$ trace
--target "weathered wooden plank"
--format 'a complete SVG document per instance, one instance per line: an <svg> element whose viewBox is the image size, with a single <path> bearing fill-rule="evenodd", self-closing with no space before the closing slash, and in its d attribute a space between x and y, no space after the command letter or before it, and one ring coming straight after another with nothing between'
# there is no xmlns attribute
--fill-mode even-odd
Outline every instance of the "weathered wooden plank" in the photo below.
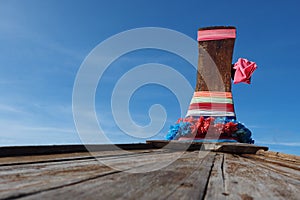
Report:
<svg viewBox="0 0 300 200"><path fill-rule="evenodd" d="M289 177L293 179L300 180L300 161L299 156L283 154L277 155L278 154L274 152L264 153L261 152L257 155L251 155L245 154L247 155L240 155L243 157L249 159L250 162L254 162L262 167L279 174Z"/></svg>
<svg viewBox="0 0 300 200"><path fill-rule="evenodd" d="M46 146L48 145L42 146L18 146L0 147L0 157L17 156L39 155L61 154L64 153L76 153L80 152L97 151L112 151L119 150L119 148L123 149L124 150L141 150L150 149L154 148L151 145L143 143L135 143L133 144L109 144L91 145L93 144L85 145L54 145Z"/></svg>
<svg viewBox="0 0 300 200"><path fill-rule="evenodd" d="M197 163L194 163L194 169L193 169L188 173L191 173L180 185L169 197L168 195L168 199L172 200L175 199L192 199L190 200L197 199L203 199L207 190L207 185L209 177L211 176L213 164L215 159L215 155L214 157L211 156L209 160L205 159L203 159ZM197 156L205 158L204 157L208 154L206 152L199 151Z"/></svg>
<svg viewBox="0 0 300 200"><path fill-rule="evenodd" d="M174 199L191 199L191 194L201 199L206 186L207 177L211 168L214 156L214 153L205 154L205 157L199 157L199 152L188 152L167 167L160 170L146 173L130 173L122 172L117 174L113 174L76 184L63 187L58 189L41 192L22 198L25 199L64 199L74 197L81 199L163 199L167 198ZM157 160L158 161L165 159L158 155Z"/></svg>
<svg viewBox="0 0 300 200"><path fill-rule="evenodd" d="M255 161L235 155L228 154L224 154L225 156L224 168L225 170L224 178L227 189L229 199L299 199L300 186L300 180L286 175L278 172L275 167L270 167L265 165L261 162ZM300 171L294 171L295 174L299 175Z"/></svg>
<svg viewBox="0 0 300 200"><path fill-rule="evenodd" d="M95 159L88 159L84 160L72 160L57 162L26 164L0 167L0 199L24 196L34 193L73 184L103 176L107 174L115 173L119 172L118 169L113 169L104 165L104 164ZM106 164L110 164L112 166L118 166L119 168L128 169L147 164L152 165L155 160L151 160L151 157L164 157L163 153L158 151L141 154L140 152L131 155L125 154L122 155L123 152L113 152L116 154L112 156L105 156L101 157ZM169 156L171 155L166 153L164 154ZM109 152L101 152L104 154ZM176 153L180 155L180 152Z"/></svg>
<svg viewBox="0 0 300 200"><path fill-rule="evenodd" d="M240 155L245 158L249 158L251 160L259 162L262 162L263 164L275 167L279 170L280 169L284 169L288 171L292 171L293 174L296 169L296 171L300 171L300 160L294 160L282 158L276 157L270 157L262 155L258 155L250 154L252 155L246 154Z"/></svg>
<svg viewBox="0 0 300 200"><path fill-rule="evenodd" d="M171 163L181 157L186 152L178 151L166 151L160 152L161 151L155 152L149 153L140 154L136 154L128 156L124 156L116 157L112 159L108 158L101 158L100 161L113 168L123 171L134 173L146 172L151 171L155 169L162 168L162 167Z"/></svg>
<svg viewBox="0 0 300 200"><path fill-rule="evenodd" d="M288 161L294 162L297 161L295 162L300 162L300 156L288 154L283 153L279 152L273 152L271 151L267 152L263 151L259 151L258 154L259 155L264 155L266 157L281 159Z"/></svg>
<svg viewBox="0 0 300 200"><path fill-rule="evenodd" d="M218 143L220 144L216 144L214 151L219 152L229 153L238 154L256 154L257 151L261 150L268 151L268 147L263 146L259 146L251 144L237 143Z"/></svg>
<svg viewBox="0 0 300 200"><path fill-rule="evenodd" d="M260 151L255 154L249 154L233 155L220 152L198 151L181 152L180 149L164 149L159 149L120 151L111 151L93 152L92 156L87 153L79 153L21 157L0 158L0 199L13 199L17 198L34 199L60 199L71 198L96 199L138 199L142 198L149 199L253 199L297 199L299 191L300 180L299 157L279 153ZM199 147L209 149L212 144L203 144ZM151 172L155 168L164 168ZM148 173L136 173L148 171ZM163 166L170 164L167 168ZM171 164L171 160L176 160Z"/></svg>
<svg viewBox="0 0 300 200"><path fill-rule="evenodd" d="M260 156L262 158L271 159L269 160L274 160L286 163L286 162L300 166L300 156L295 155L291 155L278 152L266 151L258 151L256 155L257 157Z"/></svg>
<svg viewBox="0 0 300 200"><path fill-rule="evenodd" d="M79 182L88 178L94 177L96 175L102 175L110 172L117 171L103 165L102 166L96 161L85 162L77 162L60 164L56 163L51 165L43 164L34 164L26 166L17 166L17 168L1 168L0 177L0 199L17 197L22 195L36 192L50 188L58 187L76 182Z"/></svg>
<svg viewBox="0 0 300 200"><path fill-rule="evenodd" d="M1 157L0 160L0 168L1 166L18 165L35 163L52 162L57 162L71 160L82 159L86 159L93 158L90 153L86 152L82 152L84 153L74 153L56 154L48 155L28 156L8 157Z"/></svg>
<svg viewBox="0 0 300 200"><path fill-rule="evenodd" d="M172 141L166 140L147 140L146 143L154 147L155 148L161 148L177 150L182 150L180 151L189 150L200 150L202 147L203 143L199 142L188 141L182 142L184 141L170 140Z"/></svg>
<svg viewBox="0 0 300 200"><path fill-rule="evenodd" d="M236 143L212 143L206 142L184 141L178 141L174 140L170 141L166 140L148 140L147 143L150 144L154 147L159 148L164 148L178 150L201 150L210 151L221 152L239 154L255 154L258 150L263 150L267 151L269 147L261 146L257 146L252 144Z"/></svg>
<svg viewBox="0 0 300 200"><path fill-rule="evenodd" d="M299 176L300 171L295 170L289 174L281 172L280 166L273 166L268 163L244 158L238 155L224 154L217 154L209 181L205 199L297 199L299 190L300 180ZM248 155L252 157L253 155Z"/></svg>
<svg viewBox="0 0 300 200"><path fill-rule="evenodd" d="M227 199L228 193L227 188L225 184L225 180L224 161L224 154L222 154L218 153L215 158L213 166L209 180L207 189L205 197L205 199L209 200L214 199L214 200L223 199Z"/></svg>
<svg viewBox="0 0 300 200"><path fill-rule="evenodd" d="M70 153L58 154L42 155L28 156L8 157L4 157L0 158L0 167L3 166L13 165L30 164L38 163L53 162L58 162L76 160L94 159L96 157L102 157L123 156L141 153L158 152L162 152L166 150L151 149L149 150L145 149L147 150L143 150L117 151L108 151L90 152Z"/></svg>

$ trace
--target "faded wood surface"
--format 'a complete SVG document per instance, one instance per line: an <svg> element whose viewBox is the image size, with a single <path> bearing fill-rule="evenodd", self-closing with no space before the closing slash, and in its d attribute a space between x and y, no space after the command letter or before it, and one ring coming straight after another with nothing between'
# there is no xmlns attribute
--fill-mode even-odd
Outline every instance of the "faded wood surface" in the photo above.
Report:
<svg viewBox="0 0 300 200"><path fill-rule="evenodd" d="M55 162L43 162L34 160L31 162L18 164L14 163L6 165L2 164L0 168L0 198L9 198L26 196L32 194L38 193L42 191L56 189L60 187L64 187L67 185L73 185L87 180L91 180L99 177L114 173L120 173L119 169L128 170L142 166L147 167L147 165L152 166L158 161L152 159L158 157L162 159L171 157L170 153L163 153L159 150L152 152L134 152L130 154L118 151L112 152L100 152L96 158L92 157L82 157L85 159L78 159L77 155L72 160L72 157ZM106 166L101 162L104 162L112 167ZM174 154L179 154L178 152L174 152Z"/></svg>
<svg viewBox="0 0 300 200"><path fill-rule="evenodd" d="M118 149L129 150L139 150L152 149L152 146L145 143L136 143L134 144L107 144L95 145L91 144L85 145L64 145L42 146L24 146L0 147L0 157L14 156L39 155L46 155L68 153L90 152L105 151L120 150Z"/></svg>
<svg viewBox="0 0 300 200"><path fill-rule="evenodd" d="M209 180L208 189L206 199L299 199L300 185L300 171L287 167L283 167L272 162L253 159L249 157L256 157L252 155L241 156L229 154L220 154L218 153L216 157L218 158L214 164L213 172Z"/></svg>
<svg viewBox="0 0 300 200"><path fill-rule="evenodd" d="M78 184L75 186L64 187L60 189L48 191L28 197L26 199L65 199L67 194L73 193L73 195L80 199L159 199L174 199L172 195L178 198L185 199L196 199L191 197L194 196L201 199L204 193L206 182L208 178L214 155L210 154L203 158L199 158L197 153L189 153L180 158L166 168L157 171L145 173L135 173L135 174L123 172L112 174ZM204 184L198 184L201 179Z"/></svg>
<svg viewBox="0 0 300 200"><path fill-rule="evenodd" d="M148 139L147 144L151 144L154 148L161 148L179 150L196 150L211 151L228 153L241 154L255 154L257 151L262 150L267 151L268 147L263 146L259 146L251 144L239 143L212 143L204 142L184 141L170 140L172 141L164 140L149 140Z"/></svg>
<svg viewBox="0 0 300 200"><path fill-rule="evenodd" d="M174 149L144 149L146 150L112 151L105 151L93 152L93 155L83 152L77 153L46 155L14 157L0 157L0 199L299 199L300 187L300 158L296 156L259 150L256 154L240 154L194 150L186 151L181 151Z"/></svg>

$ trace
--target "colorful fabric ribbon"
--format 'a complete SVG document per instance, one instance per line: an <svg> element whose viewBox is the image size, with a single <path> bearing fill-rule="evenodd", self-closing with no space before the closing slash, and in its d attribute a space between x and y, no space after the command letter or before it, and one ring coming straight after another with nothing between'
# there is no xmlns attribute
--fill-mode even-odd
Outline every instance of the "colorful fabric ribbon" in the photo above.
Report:
<svg viewBox="0 0 300 200"><path fill-rule="evenodd" d="M205 91L201 91L199 92L194 92L194 95L191 101L187 114L187 116L199 116L197 117L204 116L228 116L235 117L234 106L232 98L232 94L229 92L217 92Z"/></svg>
<svg viewBox="0 0 300 200"><path fill-rule="evenodd" d="M225 142L223 141L230 142L255 143L251 136L251 131L248 129L241 123L229 117L206 117L208 118L200 117L188 117L186 118L182 118L177 121L175 125L171 125L168 133L166 137L167 140L193 141L197 141L208 142L206 141Z"/></svg>
<svg viewBox="0 0 300 200"><path fill-rule="evenodd" d="M249 84L251 83L251 77L253 73L257 68L257 66L255 62L249 61L248 60L243 58L239 58L237 62L235 63L233 68L235 69L234 80L234 84L240 83L243 82Z"/></svg>
<svg viewBox="0 0 300 200"><path fill-rule="evenodd" d="M210 30L199 30L198 32L198 36L197 40L200 41L218 40L234 38L236 38L236 29L214 29Z"/></svg>

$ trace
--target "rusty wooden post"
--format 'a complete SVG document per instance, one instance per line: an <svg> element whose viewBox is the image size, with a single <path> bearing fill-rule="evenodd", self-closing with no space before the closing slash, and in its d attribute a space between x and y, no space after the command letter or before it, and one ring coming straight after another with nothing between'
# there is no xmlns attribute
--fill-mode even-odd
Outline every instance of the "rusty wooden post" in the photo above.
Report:
<svg viewBox="0 0 300 200"><path fill-rule="evenodd" d="M236 28L231 26L216 26L214 27L199 28L198 33L198 49L199 53L198 60L198 67L197 80L194 94L187 113L186 118L178 120L175 126L171 126L166 137L169 140L188 140L199 141L222 142L235 142L252 143L254 142L251 137L251 131L242 124L236 120L233 99L231 90L232 64L232 58L236 34ZM246 79L241 81L249 82L248 77L241 77ZM240 70L238 74L235 71L235 77L240 74Z"/></svg>
<svg viewBox="0 0 300 200"><path fill-rule="evenodd" d="M232 100L231 87L232 58L236 34L236 28L231 26L218 26L214 27L199 28L198 32L198 43L199 49L197 81L194 95L188 111L187 116L207 117L211 116L216 117L227 117L235 119L234 105Z"/></svg>
<svg viewBox="0 0 300 200"><path fill-rule="evenodd" d="M231 80L232 58L235 40L235 38L227 38L223 39L208 40L198 41L199 47L198 69L197 78L197 82L195 91L223 91L225 88L225 92L231 92ZM201 35L201 32L208 30L222 30L220 29L236 30L235 27L229 26L230 27L220 26L215 27L208 27L199 29L199 35ZM214 78L214 74L211 74L212 64L216 65L220 73L221 77L223 81L221 83L216 81ZM210 60L206 58L207 53L203 55L203 50L205 50L209 55L214 62L214 63L208 61ZM205 82L202 76L206 76ZM209 89L207 85L212 86Z"/></svg>

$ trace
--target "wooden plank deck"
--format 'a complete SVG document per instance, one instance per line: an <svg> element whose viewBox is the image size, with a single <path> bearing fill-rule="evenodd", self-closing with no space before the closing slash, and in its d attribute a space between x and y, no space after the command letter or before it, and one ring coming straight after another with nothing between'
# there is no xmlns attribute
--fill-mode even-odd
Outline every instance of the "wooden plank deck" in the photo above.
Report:
<svg viewBox="0 0 300 200"><path fill-rule="evenodd" d="M300 189L300 158L295 156L259 150L254 154L238 154L219 151L200 151L195 148L183 152L175 148L158 149L154 147L150 148L148 144L140 148L134 147L130 149L128 145L126 151L107 148L91 153L84 151L67 153L63 151L57 152L43 150L44 155L39 154L26 156L11 152L9 156L1 155L0 162L0 199L173 199L277 199L299 199ZM165 165L171 157L175 161L158 170L152 171L150 170Z"/></svg>

